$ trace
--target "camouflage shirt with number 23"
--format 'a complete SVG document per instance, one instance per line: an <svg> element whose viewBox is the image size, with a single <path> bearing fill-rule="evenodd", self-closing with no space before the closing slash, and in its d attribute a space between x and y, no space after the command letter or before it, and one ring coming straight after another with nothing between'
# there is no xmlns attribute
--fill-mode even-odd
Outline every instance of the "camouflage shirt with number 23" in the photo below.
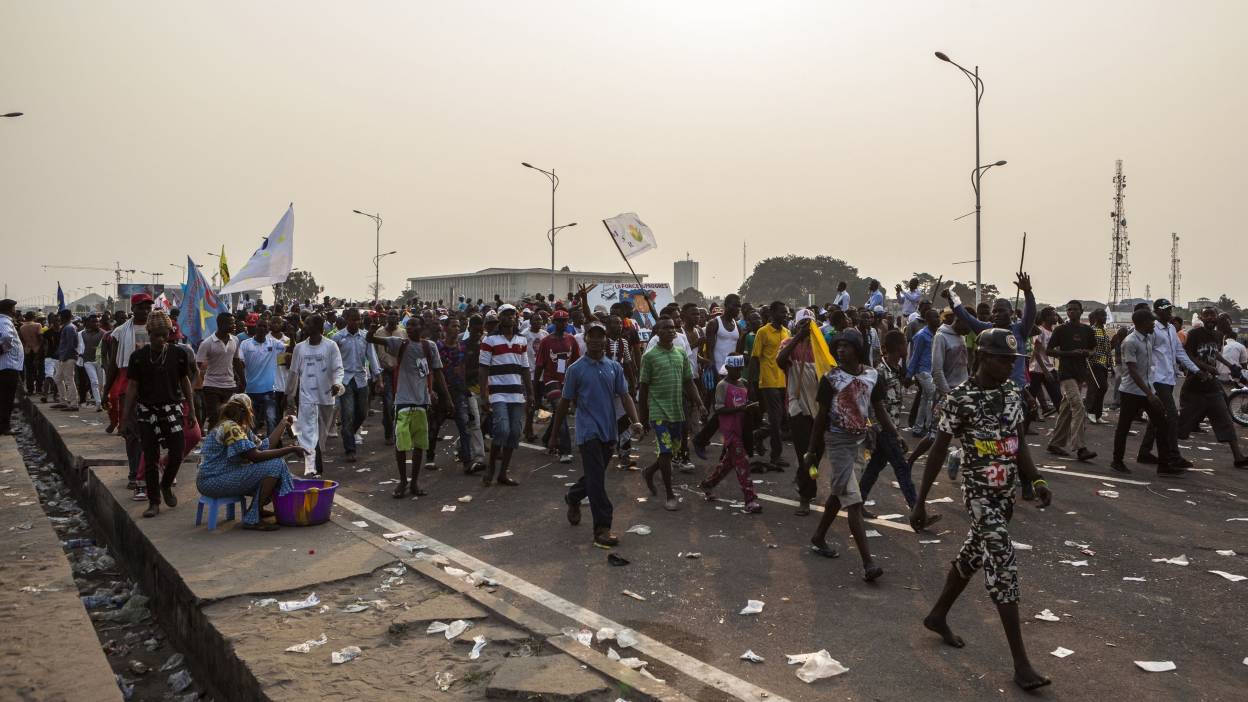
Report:
<svg viewBox="0 0 1248 702"><path fill-rule="evenodd" d="M1012 495L1016 480L1020 434L1024 419L1025 407L1018 385L1009 379L996 388L983 388L971 378L952 390L945 398L939 415L937 428L961 440L964 451L961 466L964 493L969 497Z"/></svg>

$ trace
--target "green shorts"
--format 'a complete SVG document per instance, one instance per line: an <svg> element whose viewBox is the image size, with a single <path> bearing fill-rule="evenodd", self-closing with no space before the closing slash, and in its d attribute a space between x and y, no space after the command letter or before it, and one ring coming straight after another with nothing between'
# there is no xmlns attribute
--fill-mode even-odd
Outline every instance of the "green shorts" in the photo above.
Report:
<svg viewBox="0 0 1248 702"><path fill-rule="evenodd" d="M401 406L396 408L396 414L394 430L395 436L395 450L404 452L416 449L427 450L429 445L427 414L425 407L415 406Z"/></svg>

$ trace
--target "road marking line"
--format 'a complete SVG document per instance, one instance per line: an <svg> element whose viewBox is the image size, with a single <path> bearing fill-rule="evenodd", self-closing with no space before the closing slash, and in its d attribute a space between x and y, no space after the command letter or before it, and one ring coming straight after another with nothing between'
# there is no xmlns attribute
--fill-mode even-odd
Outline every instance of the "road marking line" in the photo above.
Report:
<svg viewBox="0 0 1248 702"><path fill-rule="evenodd" d="M431 550L475 571L479 570L509 589L532 601L594 630L610 626L618 631L628 627L562 598L508 572L497 568L449 545L441 542L338 494L335 499L336 504L390 532L412 532L404 538L421 541ZM738 699L750 702L789 702L788 700L701 661L638 632L638 642L633 648L697 681L713 686Z"/></svg>
<svg viewBox="0 0 1248 702"><path fill-rule="evenodd" d="M887 520L873 519L864 519L864 523L868 523L913 533L913 529L907 524ZM799 503L793 500L761 493L756 493L757 497L762 500L796 507ZM824 507L817 505L810 505L811 512L825 512ZM844 511L839 511L838 516L847 518L848 514Z"/></svg>
<svg viewBox="0 0 1248 702"><path fill-rule="evenodd" d="M1152 484L1147 481L1141 481L1130 479L1120 478L1115 475L1103 475L1091 474L1060 469L1039 467L1038 470L1057 475L1067 475L1117 483L1145 486Z"/></svg>

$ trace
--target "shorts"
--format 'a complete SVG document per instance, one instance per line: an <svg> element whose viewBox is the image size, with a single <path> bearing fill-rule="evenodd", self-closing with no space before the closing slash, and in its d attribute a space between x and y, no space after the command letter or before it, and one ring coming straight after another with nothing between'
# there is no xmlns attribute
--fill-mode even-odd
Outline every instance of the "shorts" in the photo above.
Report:
<svg viewBox="0 0 1248 702"><path fill-rule="evenodd" d="M837 498L844 508L864 502L859 489L859 473L858 464L861 459L864 436L839 432L828 432L825 453L831 466L830 495Z"/></svg>
<svg viewBox="0 0 1248 702"><path fill-rule="evenodd" d="M525 410L525 403L490 402L491 418L491 446L506 449L514 449L519 446L523 429Z"/></svg>
<svg viewBox="0 0 1248 702"><path fill-rule="evenodd" d="M426 408L422 406L408 405L398 405L396 409L394 428L395 442L395 450L402 452L416 450L427 450L429 446L428 424Z"/></svg>
<svg viewBox="0 0 1248 702"><path fill-rule="evenodd" d="M56 375L57 365L57 360L53 358L45 358L43 364L45 378L51 379Z"/></svg>
<svg viewBox="0 0 1248 702"><path fill-rule="evenodd" d="M655 432L658 455L671 455L679 445L684 432L685 423L681 421L660 421L651 423Z"/></svg>

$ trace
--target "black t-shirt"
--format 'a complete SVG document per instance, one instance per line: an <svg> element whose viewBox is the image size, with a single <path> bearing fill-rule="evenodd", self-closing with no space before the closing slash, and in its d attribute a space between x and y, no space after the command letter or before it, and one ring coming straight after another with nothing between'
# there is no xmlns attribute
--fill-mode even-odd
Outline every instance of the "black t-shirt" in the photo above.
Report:
<svg viewBox="0 0 1248 702"><path fill-rule="evenodd" d="M181 377L190 377L190 367L186 353L173 344L165 344L160 352L153 355L151 346L146 346L136 351L131 355L126 378L139 384L137 400L147 406L165 405L179 403L183 399L180 384Z"/></svg>
<svg viewBox="0 0 1248 702"><path fill-rule="evenodd" d="M1217 331L1202 326L1191 328L1187 333L1187 339L1184 345L1184 349L1190 358L1215 367L1219 365L1216 359L1221 353L1222 345L1222 336ZM1198 380L1194 374L1189 374L1184 382L1186 387L1194 391L1203 392L1218 391L1219 387L1216 379L1212 376L1205 380Z"/></svg>
<svg viewBox="0 0 1248 702"><path fill-rule="evenodd" d="M1055 328L1049 341L1048 348L1069 352L1081 349L1086 349L1090 352L1095 350L1096 344L1095 333L1092 327L1084 323L1073 324L1068 322ZM1087 361L1083 358L1073 357L1060 357L1060 363L1058 371L1059 380L1072 379L1084 381L1089 380L1089 370Z"/></svg>

